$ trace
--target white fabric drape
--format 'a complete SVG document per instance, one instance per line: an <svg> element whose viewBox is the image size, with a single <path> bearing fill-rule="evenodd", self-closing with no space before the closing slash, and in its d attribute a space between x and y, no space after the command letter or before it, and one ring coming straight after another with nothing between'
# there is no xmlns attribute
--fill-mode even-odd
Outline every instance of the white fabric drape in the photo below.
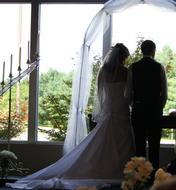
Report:
<svg viewBox="0 0 176 190"><path fill-rule="evenodd" d="M84 112L87 105L89 95L92 67L91 63L89 61L89 51L92 44L100 32L106 32L110 23L110 15L116 12L121 11L135 5L143 3L156 6L160 8L169 9L172 11L176 11L176 2L172 0L109 0L99 12L95 16L89 25L85 33L83 44L81 47L80 59L75 75L73 83L72 102L69 121L68 126L67 133L64 145L64 153L68 153L84 139L87 134L86 118Z"/></svg>

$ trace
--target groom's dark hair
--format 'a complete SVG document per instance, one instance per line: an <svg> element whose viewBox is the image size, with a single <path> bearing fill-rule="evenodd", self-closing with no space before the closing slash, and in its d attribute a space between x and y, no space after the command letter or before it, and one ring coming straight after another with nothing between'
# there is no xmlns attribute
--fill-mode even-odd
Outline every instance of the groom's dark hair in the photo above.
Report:
<svg viewBox="0 0 176 190"><path fill-rule="evenodd" d="M156 46L154 42L150 40L146 40L142 42L141 47L142 54L145 55L150 56L154 56L156 48Z"/></svg>

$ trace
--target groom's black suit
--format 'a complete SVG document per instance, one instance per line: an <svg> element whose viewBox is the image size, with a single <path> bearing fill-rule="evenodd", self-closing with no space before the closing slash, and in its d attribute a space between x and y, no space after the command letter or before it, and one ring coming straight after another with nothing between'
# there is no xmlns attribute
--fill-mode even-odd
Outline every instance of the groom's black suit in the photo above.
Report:
<svg viewBox="0 0 176 190"><path fill-rule="evenodd" d="M132 101L132 113L131 117L134 130L136 146L136 156L142 156L146 157L146 141L148 141L149 150L148 154L149 158L156 170L159 166L159 153L161 134L162 129L160 123L162 115L163 109L163 102L162 91L162 72L163 72L161 64L157 62L153 59L149 57L144 57L139 61L131 65L132 79L133 92Z"/></svg>

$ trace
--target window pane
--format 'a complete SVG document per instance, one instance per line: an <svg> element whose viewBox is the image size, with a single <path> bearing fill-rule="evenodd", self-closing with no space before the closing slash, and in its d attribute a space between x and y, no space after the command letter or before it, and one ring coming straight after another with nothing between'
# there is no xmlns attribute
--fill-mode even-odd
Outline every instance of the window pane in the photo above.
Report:
<svg viewBox="0 0 176 190"><path fill-rule="evenodd" d="M68 116L70 108L71 95L72 91L72 82L73 72L78 61L81 46L83 42L84 35L88 25L94 16L103 5L89 4L62 4L46 5L46 4L41 6L41 23L40 46L40 85L39 108L39 115L38 140L46 141L51 140L58 140L63 141L65 137L66 129L68 120Z"/></svg>
<svg viewBox="0 0 176 190"><path fill-rule="evenodd" d="M175 65L176 59L176 46L175 42L176 38L175 34L176 32L176 26L173 24L176 18L176 13L168 11L162 9L158 9L148 5L144 4L139 5L135 6L124 11L120 13L113 14L113 19L112 40L113 44L120 42L124 43L128 47L130 51L131 55L133 55L137 47L143 39L149 39L153 40L156 44L157 51L155 58L159 61L165 66L167 74L168 84L168 100L164 110L164 114L168 115L171 110L176 109L176 96L175 92L176 88L176 69ZM174 143L174 135L172 129L163 129L163 136L161 142L165 144Z"/></svg>
<svg viewBox="0 0 176 190"><path fill-rule="evenodd" d="M0 61L0 76L2 76L1 81L5 80L4 81L6 85L9 81L10 68L11 62L12 57L12 73L13 79L19 75L18 67L20 65L22 73L27 67L27 63L26 65L28 54L27 56L28 50L28 42L30 38L30 26L31 8L31 4L0 4L0 17L5 19L0 20L1 29L0 32L0 50L1 54ZM29 86L27 78L22 80L18 83L12 87L11 116L11 120L10 135L13 140L27 140L28 110L28 102ZM0 97L1 116L0 119L0 139L3 140L7 139L7 132L9 116L9 90L4 95ZM21 62L19 62L20 52L20 46L21 48ZM3 75L3 62L5 62L4 72Z"/></svg>
<svg viewBox="0 0 176 190"><path fill-rule="evenodd" d="M10 126L10 136L12 140L27 140L27 136L28 112L28 100L29 88L29 84L28 79L24 79L19 83L18 83L12 87L11 106L11 110L10 114L11 116L9 121L9 91L7 91L4 95L0 97L0 105L1 109L0 114L0 139L3 140L7 140L8 138L8 130L9 122L11 123Z"/></svg>

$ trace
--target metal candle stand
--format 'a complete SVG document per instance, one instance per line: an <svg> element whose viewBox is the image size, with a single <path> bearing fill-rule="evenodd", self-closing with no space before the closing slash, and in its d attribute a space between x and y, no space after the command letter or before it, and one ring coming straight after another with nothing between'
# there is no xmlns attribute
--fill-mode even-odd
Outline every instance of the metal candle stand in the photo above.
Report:
<svg viewBox="0 0 176 190"><path fill-rule="evenodd" d="M11 123L11 99L12 101L11 96L11 90L12 86L11 85L13 76L12 75L12 70L9 75L10 82L9 95L9 110L8 125L7 135L8 143L8 150L10 150L10 137L11 139L10 135Z"/></svg>
<svg viewBox="0 0 176 190"><path fill-rule="evenodd" d="M12 56L11 54L10 62L10 66L9 81L6 85L5 82L4 78L5 72L5 61L3 64L3 75L1 85L2 88L0 90L0 96L2 96L5 92L9 90L9 102L8 119L8 126L7 135L8 145L7 149L10 150L10 146L11 132L11 113L12 105L11 107L12 101L12 86L16 84L18 82L24 77L29 74L39 66L39 58L38 54L36 59L32 64L31 62L28 55L28 58L26 63L28 66L28 68L22 72L21 63L21 49L20 47L19 61L19 65L17 69L18 71L18 76L14 77L13 78L12 67ZM29 41L28 43L28 53L29 55Z"/></svg>
<svg viewBox="0 0 176 190"><path fill-rule="evenodd" d="M10 151L11 130L12 124L11 117L12 105L12 88L16 83L20 82L21 79L28 75L33 71L38 68L39 64L39 55L40 54L36 53L36 60L32 63L31 64L30 58L30 54L29 41L28 42L28 56L26 64L27 64L27 70L26 68L23 72L21 66L21 48L20 46L19 53L19 64L17 69L18 73L19 74L15 77L13 77L12 68L12 61L13 55L10 56L10 72L8 78L9 76L9 81L6 85L5 80L5 62L3 62L3 69L2 82L0 83L1 87L0 92L0 96L4 96L2 95L9 90L9 102L8 119L7 138L7 150ZM16 162L9 162L8 165L8 167L6 168L8 172L15 172L15 174L22 176L28 174L29 170L28 168L24 168L22 162L21 164ZM0 180L0 186L2 186L1 182L5 182L3 180L3 170L2 166L0 166L0 170L2 174L2 178Z"/></svg>

